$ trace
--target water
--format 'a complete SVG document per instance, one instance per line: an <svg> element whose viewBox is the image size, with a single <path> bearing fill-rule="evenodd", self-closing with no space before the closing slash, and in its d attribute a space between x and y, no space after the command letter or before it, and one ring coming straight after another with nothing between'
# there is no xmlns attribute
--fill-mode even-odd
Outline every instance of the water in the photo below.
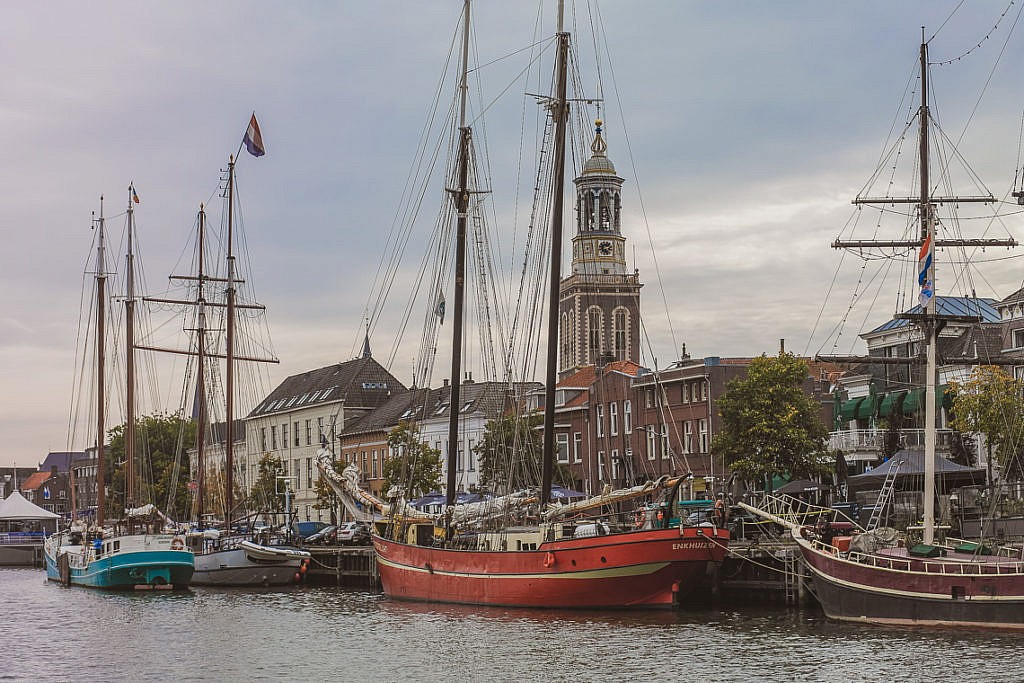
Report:
<svg viewBox="0 0 1024 683"><path fill-rule="evenodd" d="M965 679L1003 682L1024 680L1024 634L884 628L830 623L817 610L753 607L674 612L627 612L611 613L493 609L397 602L367 590L309 586L258 591L197 588L185 593L107 593L49 583L40 569L0 569L0 680L141 681L333 680L338 681L573 681L673 681L908 681Z"/></svg>

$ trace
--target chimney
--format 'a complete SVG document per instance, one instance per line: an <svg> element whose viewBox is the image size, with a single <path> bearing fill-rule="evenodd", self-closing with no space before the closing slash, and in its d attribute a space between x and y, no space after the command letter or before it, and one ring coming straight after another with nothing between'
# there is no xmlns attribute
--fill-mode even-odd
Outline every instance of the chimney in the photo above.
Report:
<svg viewBox="0 0 1024 683"><path fill-rule="evenodd" d="M443 387L448 387L449 385L449 379L445 378L443 381Z"/></svg>
<svg viewBox="0 0 1024 683"><path fill-rule="evenodd" d="M785 339L783 338L781 339L780 340L780 349L779 354L781 355L785 354Z"/></svg>

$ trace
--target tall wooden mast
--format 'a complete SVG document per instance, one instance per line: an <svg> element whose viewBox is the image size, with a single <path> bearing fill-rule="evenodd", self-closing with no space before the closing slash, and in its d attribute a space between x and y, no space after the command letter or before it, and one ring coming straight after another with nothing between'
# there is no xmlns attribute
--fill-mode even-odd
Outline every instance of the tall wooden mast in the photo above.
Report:
<svg viewBox="0 0 1024 683"><path fill-rule="evenodd" d="M470 37L470 0L464 0L462 62L462 69L459 87L460 93L460 105L459 120L460 140L457 164L457 177L458 187L451 191L457 214L456 236L454 298L451 368L449 431L447 459L446 507L454 506L456 498L456 472L460 447L459 422L461 402L462 346L464 315L467 216L469 204L468 172L471 137L471 130L466 125L466 115L469 41Z"/></svg>
<svg viewBox="0 0 1024 683"><path fill-rule="evenodd" d="M231 156L229 162L227 197L228 205L227 266L227 312L226 335L226 385L225 468L225 529L230 531L233 511L233 493L234 455L233 451L234 435L234 371L235 351L234 346L236 295L235 260L233 249L233 215L234 173L235 159Z"/></svg>
<svg viewBox="0 0 1024 683"><path fill-rule="evenodd" d="M100 214L97 224L97 250L95 268L96 292L96 323L95 334L97 419L96 444L97 469L96 474L97 496L96 526L102 527L105 519L105 489L106 483L105 468L105 450L104 446L105 434L105 383L104 379L105 367L105 310L106 288L105 251L105 224L103 210L103 196L100 200Z"/></svg>
<svg viewBox="0 0 1024 683"><path fill-rule="evenodd" d="M136 447L137 443L136 423L135 368L135 302L134 255L133 247L134 239L134 226L133 189L130 185L129 191L127 217L126 289L125 304L125 326L126 386L125 463L125 508L134 508L138 504L137 497Z"/></svg>
<svg viewBox="0 0 1024 683"><path fill-rule="evenodd" d="M550 501L553 473L555 436L554 432L555 390L557 379L558 310L560 295L563 222L565 149L566 127L568 116L568 105L566 97L567 66L569 43L569 34L563 31L564 4L560 0L558 12L558 44L556 62L556 88L555 97L550 106L555 125L552 184L554 194L552 208L550 270L545 385L544 429L540 502L542 509Z"/></svg>

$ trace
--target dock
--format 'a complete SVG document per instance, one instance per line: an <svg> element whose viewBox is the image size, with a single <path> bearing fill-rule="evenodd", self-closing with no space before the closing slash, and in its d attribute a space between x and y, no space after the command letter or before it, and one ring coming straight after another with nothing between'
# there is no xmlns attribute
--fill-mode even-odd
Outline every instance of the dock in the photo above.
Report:
<svg viewBox="0 0 1024 683"><path fill-rule="evenodd" d="M311 554L311 560L307 574L307 582L323 585L373 587L379 587L379 576L373 546L311 546L306 548Z"/></svg>

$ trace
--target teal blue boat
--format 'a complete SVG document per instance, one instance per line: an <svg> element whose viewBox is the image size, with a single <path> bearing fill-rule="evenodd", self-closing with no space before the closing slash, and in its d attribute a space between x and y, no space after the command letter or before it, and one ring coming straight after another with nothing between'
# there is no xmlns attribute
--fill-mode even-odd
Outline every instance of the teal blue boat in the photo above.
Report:
<svg viewBox="0 0 1024 683"><path fill-rule="evenodd" d="M101 197L100 216L95 221L95 322L91 327L93 335L91 354L83 354L83 359L92 356L95 360L94 394L89 397L95 401L96 484L97 498L95 523L90 526L73 521L70 528L51 535L43 544L48 579L66 584L105 589L168 588L187 589L194 571L194 554L186 548L184 537L158 532L170 521L151 504L136 507L136 426L134 388L134 328L135 280L133 247L134 235L134 204L138 199L133 187L129 185L127 219L127 254L124 329L126 399L125 404L125 507L123 519L111 529L105 527L107 473L105 409L109 400L106 390L105 324L106 282L109 272L106 266L105 224ZM76 512L75 488L72 486L72 510Z"/></svg>
<svg viewBox="0 0 1024 683"><path fill-rule="evenodd" d="M194 554L184 548L184 537L167 534L141 534L117 536L85 542L81 532L64 531L49 536L44 545L48 579L65 584L115 590L158 589L188 589L194 570Z"/></svg>

